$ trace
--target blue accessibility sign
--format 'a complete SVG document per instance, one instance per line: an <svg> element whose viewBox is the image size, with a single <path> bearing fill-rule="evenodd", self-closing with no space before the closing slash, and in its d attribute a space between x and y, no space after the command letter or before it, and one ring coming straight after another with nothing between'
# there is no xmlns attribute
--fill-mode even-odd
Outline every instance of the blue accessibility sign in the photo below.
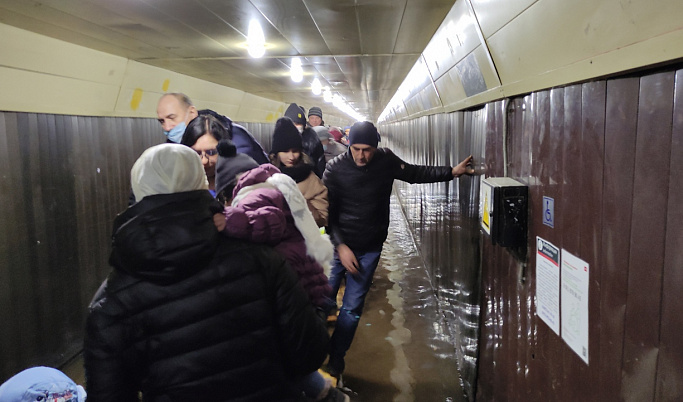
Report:
<svg viewBox="0 0 683 402"><path fill-rule="evenodd" d="M554 199L549 197L543 196L543 224L554 228Z"/></svg>

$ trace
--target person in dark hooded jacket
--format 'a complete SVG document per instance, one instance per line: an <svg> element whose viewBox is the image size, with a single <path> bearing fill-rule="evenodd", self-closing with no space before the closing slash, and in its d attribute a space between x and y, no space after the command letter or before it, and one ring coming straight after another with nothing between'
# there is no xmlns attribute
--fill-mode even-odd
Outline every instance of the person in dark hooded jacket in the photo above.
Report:
<svg viewBox="0 0 683 402"><path fill-rule="evenodd" d="M290 118L300 133L302 138L303 152L311 158L313 162L313 172L321 179L325 169L326 159L325 161L324 150L318 136L312 128L307 126L305 110L295 103L291 103L285 112L285 116Z"/></svg>
<svg viewBox="0 0 683 402"><path fill-rule="evenodd" d="M317 316L296 276L283 258L272 249L221 236L214 225L214 214L223 210L207 191L208 183L198 155L191 148L174 144L163 144L147 149L133 166L131 179L137 203L118 216L114 223L110 263L114 269L97 292L90 306L84 345L84 360L88 401L138 401L138 393L147 401L292 401L300 397L291 380L319 368L326 355L328 338L325 326Z"/></svg>

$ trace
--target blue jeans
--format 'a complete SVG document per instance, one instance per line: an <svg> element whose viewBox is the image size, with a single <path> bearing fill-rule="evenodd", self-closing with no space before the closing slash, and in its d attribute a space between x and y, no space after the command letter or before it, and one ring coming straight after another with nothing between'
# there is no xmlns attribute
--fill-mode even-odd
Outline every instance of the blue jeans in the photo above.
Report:
<svg viewBox="0 0 683 402"><path fill-rule="evenodd" d="M329 282L332 287L332 300L336 300L336 296L341 284L342 279L346 277L346 286L335 329L330 342L330 354L329 365L331 369L340 374L344 371L344 357L351 345L362 313L366 296L372 283L373 276L379 262L382 246L377 250L361 253L353 252L359 264L359 271L357 275L350 275L343 266L336 252Z"/></svg>
<svg viewBox="0 0 683 402"><path fill-rule="evenodd" d="M310 373L301 377L295 381L297 388L304 393L307 398L314 400L321 394L324 389L326 385L326 381L322 375L316 370L316 371Z"/></svg>

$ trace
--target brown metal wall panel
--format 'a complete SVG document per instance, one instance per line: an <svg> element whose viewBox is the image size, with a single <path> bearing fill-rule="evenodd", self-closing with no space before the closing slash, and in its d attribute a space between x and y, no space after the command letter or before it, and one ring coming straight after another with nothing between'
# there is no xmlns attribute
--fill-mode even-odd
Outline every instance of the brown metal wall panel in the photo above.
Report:
<svg viewBox="0 0 683 402"><path fill-rule="evenodd" d="M631 400L651 400L654 396L654 388L658 350L662 277L669 173L674 76L673 71L642 77L640 83L639 106L635 161L634 195L631 238L628 290L628 302L626 310L626 330L624 342L624 371L622 386L624 396Z"/></svg>
<svg viewBox="0 0 683 402"><path fill-rule="evenodd" d="M598 329L601 321L600 306L600 296L601 250L602 200L604 149L605 111L605 81L596 81L582 85L582 120L581 157L577 166L581 176L581 198L578 207L581 215L580 224L580 246L578 256L589 264L588 335L588 366L583 361L578 361L579 377L574 379L577 384L583 384L579 389L581 399L590 398L598 392L599 386L597 382L590 380L599 376L598 370L600 359L600 333ZM590 193L590 197L585 196Z"/></svg>
<svg viewBox="0 0 683 402"><path fill-rule="evenodd" d="M675 400L681 397L683 393L683 377L680 372L683 365L683 350L681 338L683 331L683 302L680 296L683 285L683 217L683 178L681 174L683 170L683 71L677 71L675 79L675 85L670 167L667 208L665 250L662 295L662 315L660 327L660 351L657 369L656 388L656 399L664 401Z"/></svg>
<svg viewBox="0 0 683 402"><path fill-rule="evenodd" d="M627 288L629 260L629 234L631 230L631 221L623 217L631 217L632 205L634 166L636 143L636 122L638 113L639 78L626 78L607 81L606 90L606 104L602 215L602 233L601 246L603 250L600 265L600 298L600 326L590 328L600 332L598 372L600 386L597 391L600 400L608 400L619 394L621 386L624 321L624 314L627 301Z"/></svg>
<svg viewBox="0 0 683 402"><path fill-rule="evenodd" d="M0 291L0 318L5 324L0 331L0 382L27 366L36 365L59 366L81 349L87 304L110 269L107 264L111 224L116 214L125 208L130 189L129 172L134 161L145 148L164 141L155 119L105 118L0 112L0 154L3 172L0 182L0 273L3 279ZM129 133L135 125L137 133Z"/></svg>
<svg viewBox="0 0 683 402"><path fill-rule="evenodd" d="M11 323L13 318L12 313L15 303L14 290L12 284L13 274L11 256L14 234L9 231L14 229L12 195L17 189L12 176L11 163L13 156L17 154L16 148L11 149L8 140L8 128L10 116L0 113L0 171L4 172L0 177L0 228L8 228L0 231L0 277L5 279L0 281L0 307L0 322ZM0 325L0 370L5 373L12 368L11 363L17 360L19 352L16 347L15 338L16 325Z"/></svg>
<svg viewBox="0 0 683 402"><path fill-rule="evenodd" d="M503 149L502 145L503 137L503 119L506 114L505 110L507 103L506 101L498 101L487 105L486 109L487 113L486 120L486 138L485 159L475 161L477 167L480 171L482 175L494 177L503 175Z"/></svg>
<svg viewBox="0 0 683 402"><path fill-rule="evenodd" d="M548 139L540 143L539 153L535 155L535 160L542 165L540 180L542 188L538 191L539 201L533 201L532 207L529 211L532 223L529 227L529 238L534 242L537 235L559 247L562 243L562 217L558 209L562 201L564 177L564 160L565 92L564 88L557 88L549 91ZM536 355L536 364L540 373L539 382L535 382L530 386L537 389L537 395L532 400L562 400L564 392L564 386L556 379L563 378L564 372L563 360L566 346L560 337L556 334L543 322L537 318L539 335L539 351ZM542 196L547 196L555 199L555 216L554 228L543 225L539 214L543 211ZM530 256L529 265L535 276L536 258L535 251L537 246L533 243L529 251ZM536 209L538 205L542 206L540 210Z"/></svg>
<svg viewBox="0 0 683 402"><path fill-rule="evenodd" d="M559 361L559 359L546 359L557 350L556 340L557 336L550 328L535 315L536 273L535 236L529 236L528 240L529 248L529 255L526 278L526 285L529 292L533 294L531 305L532 309L529 313L532 323L530 330L527 357L529 372L526 381L538 385L533 387L527 387L528 393L528 399L535 400L545 397L555 400L557 396L543 391L552 388L552 381L558 370L551 364L547 364L548 361ZM531 148L534 152L529 179L529 211L543 211L543 198L551 183L551 171L558 156L553 152L557 146L556 142L562 137L553 134L552 108L557 106L553 100L550 92L541 92L536 94L534 107L536 118L536 122L533 135L531 139ZM529 214L529 233L534 233L551 242L553 228L543 225L538 214Z"/></svg>
<svg viewBox="0 0 683 402"><path fill-rule="evenodd" d="M508 250L492 245L486 235L480 236L481 264L481 303L476 398L483 401L676 400L683 398L683 356L680 290L683 285L683 252L681 184L677 174L683 167L683 107L680 71L674 107L674 72L644 73L642 77L612 79L552 89L509 100L508 112L503 101L487 105L482 113L468 111L453 113L450 129L454 150L467 142L461 132L474 132L484 123L484 170L488 178L504 175L503 154L507 153L507 175L530 185L529 258L525 268ZM588 262L591 268L589 287L589 366L535 315L535 239L537 235ZM453 188L452 199L467 200L459 206L461 216L446 224L433 219L439 214L438 187L429 186L418 190L404 190L417 243L424 242L431 263L449 266L441 259L450 259L456 265L462 263L453 253L438 252L438 238L417 224L449 232L449 225L474 226L470 220L479 220L464 212L472 197L471 188ZM392 125L403 129L401 141L417 160L430 154L425 144L436 146L438 140L425 141L424 121L418 120ZM441 278L439 268L435 268L437 292L448 292L442 287L472 285L454 271ZM543 195L555 199L555 224L553 228L542 224ZM440 128L438 118L430 117L432 129ZM521 267L526 269L525 281L520 282ZM463 243L454 243L453 248L465 247Z"/></svg>

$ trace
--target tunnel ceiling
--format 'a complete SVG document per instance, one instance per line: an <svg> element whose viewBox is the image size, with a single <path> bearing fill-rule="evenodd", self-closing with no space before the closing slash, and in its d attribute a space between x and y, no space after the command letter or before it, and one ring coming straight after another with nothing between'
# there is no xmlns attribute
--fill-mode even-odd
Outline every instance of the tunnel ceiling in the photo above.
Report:
<svg viewBox="0 0 683 402"><path fill-rule="evenodd" d="M377 119L426 46L453 5L455 0L144 0L44 0L38 1L16 0L0 0L0 22L47 36L226 86L285 103L296 102L308 108L314 105L324 105L322 97L311 94L310 84L316 76L362 114L373 120ZM267 45L266 55L260 59L249 58L246 46L246 36L250 19L257 19L263 28ZM293 56L302 57L304 80L294 84L289 75L289 67Z"/></svg>

